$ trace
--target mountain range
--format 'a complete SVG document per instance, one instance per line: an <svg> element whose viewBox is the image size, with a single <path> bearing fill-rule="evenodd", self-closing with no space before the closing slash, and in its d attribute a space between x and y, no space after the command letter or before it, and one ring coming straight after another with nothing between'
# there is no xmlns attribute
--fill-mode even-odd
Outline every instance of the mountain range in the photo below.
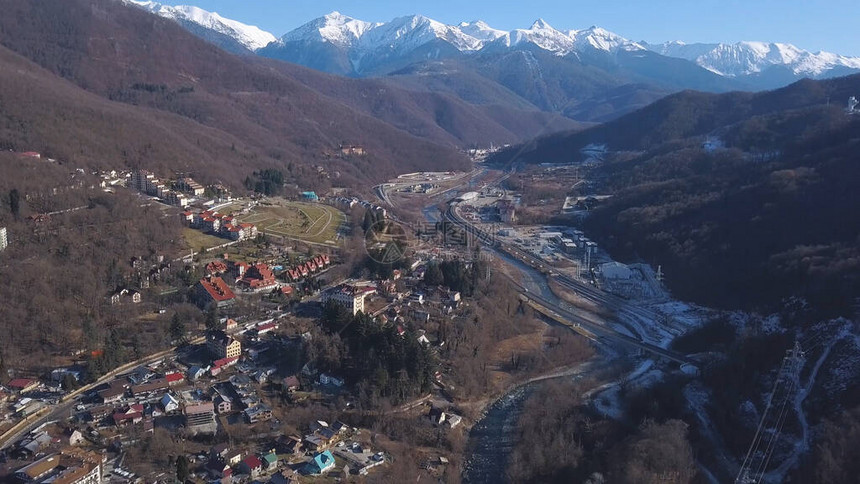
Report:
<svg viewBox="0 0 860 484"><path fill-rule="evenodd" d="M540 18L527 29L498 30L479 20L450 25L419 15L399 17L387 22L368 22L335 12L313 20L277 38L259 29L195 7L172 7L150 2L122 0L175 21L193 33L231 52L277 59L346 77L380 79L391 86L455 96L470 104L503 106L515 109L526 107L560 114L581 122L605 122L647 105L672 92L690 89L712 92L773 89L805 77L824 78L860 72L860 59L823 52L814 53L783 43L741 42L730 44L686 44L680 41L655 44L634 41L596 26L578 30L558 30Z"/></svg>
<svg viewBox="0 0 860 484"><path fill-rule="evenodd" d="M405 171L465 169L469 160L459 152L463 147L485 142L510 143L545 132L578 127L574 121L527 106L475 105L446 94L402 89L374 79L349 79L255 56L236 56L196 37L174 22L112 0L0 0L0 133L0 147L5 150L39 152L73 166L91 168L143 167L164 174L189 171L205 182L220 181L237 186L254 170L273 168L283 171L288 182L319 190L331 185L354 186L378 182ZM360 157L340 156L340 145L361 145L367 154Z"/></svg>

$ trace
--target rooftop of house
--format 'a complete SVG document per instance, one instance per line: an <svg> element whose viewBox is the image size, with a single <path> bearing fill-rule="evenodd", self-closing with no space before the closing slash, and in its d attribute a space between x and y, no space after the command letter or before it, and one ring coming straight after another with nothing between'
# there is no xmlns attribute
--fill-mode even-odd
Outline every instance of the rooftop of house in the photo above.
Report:
<svg viewBox="0 0 860 484"><path fill-rule="evenodd" d="M12 389L20 390L31 386L36 383L36 380L27 378L16 378L8 382L6 386Z"/></svg>
<svg viewBox="0 0 860 484"><path fill-rule="evenodd" d="M262 467L262 461L257 457L253 455L249 455L241 461L251 469Z"/></svg>

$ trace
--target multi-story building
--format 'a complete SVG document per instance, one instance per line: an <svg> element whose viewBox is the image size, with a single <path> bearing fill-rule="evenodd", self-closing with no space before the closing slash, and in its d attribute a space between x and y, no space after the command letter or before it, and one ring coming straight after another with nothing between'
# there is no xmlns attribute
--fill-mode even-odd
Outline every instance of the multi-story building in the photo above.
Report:
<svg viewBox="0 0 860 484"><path fill-rule="evenodd" d="M147 192L150 184L155 181L155 177L152 173L145 170L137 170L132 172L131 172L128 184L129 189L130 188L136 189L142 192Z"/></svg>
<svg viewBox="0 0 860 484"><path fill-rule="evenodd" d="M233 292L221 278L216 276L207 276L200 280L195 287L195 297L198 307L205 308L214 303L219 308L225 307L233 303L235 296Z"/></svg>
<svg viewBox="0 0 860 484"><path fill-rule="evenodd" d="M267 264L263 263L257 263L252 265L245 271L244 275L238 282L239 285L246 287L252 291L260 291L274 288L278 285L273 272Z"/></svg>
<svg viewBox="0 0 860 484"><path fill-rule="evenodd" d="M199 404L186 406L184 412L187 430L193 434L202 433L215 433L217 427L214 410L214 405L211 401Z"/></svg>
<svg viewBox="0 0 860 484"><path fill-rule="evenodd" d="M207 335L207 347L214 359L219 360L227 358L234 358L241 356L241 342L228 335L223 331L210 331Z"/></svg>
<svg viewBox="0 0 860 484"><path fill-rule="evenodd" d="M179 184L181 189L191 193L195 196L202 196L205 192L204 187L189 177L181 179Z"/></svg>
<svg viewBox="0 0 860 484"><path fill-rule="evenodd" d="M324 293L323 300L324 305L329 301L333 301L343 306L354 315L360 311L364 312L364 297L374 291L370 288L354 286L347 284L343 284Z"/></svg>
<svg viewBox="0 0 860 484"><path fill-rule="evenodd" d="M90 451L69 447L56 454L49 455L17 471L15 475L18 481L28 483L76 484L101 484L103 476L103 465L102 456Z"/></svg>

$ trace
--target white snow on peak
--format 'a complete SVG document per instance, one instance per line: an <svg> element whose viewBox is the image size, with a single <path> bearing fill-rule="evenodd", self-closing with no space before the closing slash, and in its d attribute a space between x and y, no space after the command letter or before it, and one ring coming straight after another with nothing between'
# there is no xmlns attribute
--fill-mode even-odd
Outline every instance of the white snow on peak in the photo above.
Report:
<svg viewBox="0 0 860 484"><path fill-rule="evenodd" d="M210 12L195 6L180 5L174 6L165 5L150 1L122 0L128 4L138 7L165 18L177 21L188 21L222 34L229 36L250 50L259 49L276 40L274 35L255 26L248 25L234 20L225 18L215 12Z"/></svg>
<svg viewBox="0 0 860 484"><path fill-rule="evenodd" d="M358 20L335 11L314 20L292 31L281 37L280 41L285 42L305 40L313 40L325 42L344 47L354 46L366 32L383 24L374 23Z"/></svg>
<svg viewBox="0 0 860 484"><path fill-rule="evenodd" d="M642 45L599 27L593 26L590 28L578 31L574 30L570 31L568 35L574 40L574 46L577 51L583 51L589 48L612 53L622 50L627 51L632 51L647 50Z"/></svg>
<svg viewBox="0 0 860 484"><path fill-rule="evenodd" d="M796 75L818 76L835 67L845 67L860 70L860 58L843 56L827 52L813 53L799 48L791 44L746 41L729 44L724 43L714 44L697 43L687 44L677 41L647 46L648 48L663 55L690 60L707 69L724 76L732 77L749 75L759 73L772 66L783 66L788 68Z"/></svg>
<svg viewBox="0 0 860 484"><path fill-rule="evenodd" d="M567 34L555 29L542 19L537 19L529 29L516 29L511 31L503 37L501 41L507 46L511 47L526 43L530 43L557 55L565 55L573 51L574 43L572 38Z"/></svg>
<svg viewBox="0 0 860 484"><path fill-rule="evenodd" d="M407 52L436 39L440 39L446 41L461 51L473 51L479 49L483 46L483 41L465 33L457 26L448 25L420 15L414 15L396 18L389 22L380 25L368 31L362 39L361 47L369 50L383 47L391 49L397 52Z"/></svg>
<svg viewBox="0 0 860 484"><path fill-rule="evenodd" d="M469 22L463 22L457 25L460 31L481 41L494 41L508 33L506 31L495 29L491 27L485 22L480 20Z"/></svg>

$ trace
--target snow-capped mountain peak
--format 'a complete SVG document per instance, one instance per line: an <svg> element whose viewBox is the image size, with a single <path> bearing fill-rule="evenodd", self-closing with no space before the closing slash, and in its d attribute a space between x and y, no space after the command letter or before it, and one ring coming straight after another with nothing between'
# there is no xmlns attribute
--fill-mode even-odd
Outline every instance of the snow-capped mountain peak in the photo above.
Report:
<svg viewBox="0 0 860 484"><path fill-rule="evenodd" d="M619 50L633 51L642 50L646 48L636 42L630 40L602 28L596 26L592 26L587 29L577 31L573 30L569 32L569 36L574 40L575 47L578 51L582 51L586 49L594 49L613 53Z"/></svg>
<svg viewBox="0 0 860 484"><path fill-rule="evenodd" d="M542 49L561 56L570 53L573 49L573 40L566 34L555 29L542 19L538 19L533 23L529 29L517 29L513 30L500 39L507 47L513 47L524 43L532 44Z"/></svg>
<svg viewBox="0 0 860 484"><path fill-rule="evenodd" d="M649 49L666 56L677 57L693 61L702 67L721 75L731 77L754 75L760 73L773 66L783 66L789 68L795 75L817 77L834 68L860 69L860 58L843 56L827 52L813 53L799 48L791 44L745 41L729 44L704 44L700 43L688 44L678 41L674 41L655 45L646 45Z"/></svg>
<svg viewBox="0 0 860 484"><path fill-rule="evenodd" d="M344 47L354 45L365 33L381 24L373 23L355 19L334 11L325 16L315 19L283 36L279 41L284 42L307 40L313 40L325 42Z"/></svg>
<svg viewBox="0 0 860 484"><path fill-rule="evenodd" d="M538 18L538 19L534 21L529 30L554 30L544 19L540 18Z"/></svg>
<svg viewBox="0 0 860 484"><path fill-rule="evenodd" d="M481 41L487 42L495 40L507 34L506 31L495 29L491 27L485 22L480 20L469 22L463 22L457 25L460 31Z"/></svg>
<svg viewBox="0 0 860 484"><path fill-rule="evenodd" d="M248 25L222 16L215 12L210 12L195 6L182 5L174 6L160 4L152 1L122 0L126 3L143 9L160 16L180 23L187 22L195 24L201 27L227 36L235 40L246 48L252 51L259 49L276 40L274 35L255 26Z"/></svg>

